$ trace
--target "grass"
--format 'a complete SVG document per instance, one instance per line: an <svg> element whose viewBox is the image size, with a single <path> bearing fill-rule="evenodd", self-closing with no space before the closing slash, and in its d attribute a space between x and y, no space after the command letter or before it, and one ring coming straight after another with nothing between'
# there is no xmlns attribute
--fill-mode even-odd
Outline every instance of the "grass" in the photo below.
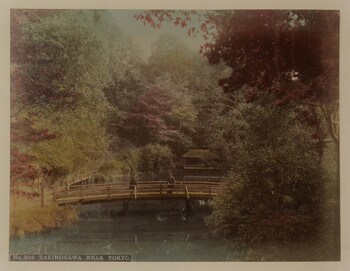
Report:
<svg viewBox="0 0 350 271"><path fill-rule="evenodd" d="M17 236L22 238L29 234L40 233L52 229L59 228L72 223L78 219L78 212L69 207L61 207L54 204L52 200L52 193L46 189L45 194L46 197L44 207L41 207L41 201L40 197L36 197L29 199L23 196L16 196L16 199L12 193L11 198L10 225L10 237L15 237ZM20 187L19 190L24 191L26 187Z"/></svg>

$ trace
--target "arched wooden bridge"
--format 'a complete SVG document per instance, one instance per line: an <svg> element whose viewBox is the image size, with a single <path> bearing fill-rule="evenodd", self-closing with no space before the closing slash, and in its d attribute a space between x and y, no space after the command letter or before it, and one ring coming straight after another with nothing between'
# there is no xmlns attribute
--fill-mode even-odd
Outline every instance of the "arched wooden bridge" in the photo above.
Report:
<svg viewBox="0 0 350 271"><path fill-rule="evenodd" d="M146 182L146 181L131 186L127 183L115 183L93 184L76 184L71 186L67 186L61 189L54 191L53 196L54 202L59 205L70 204L85 204L110 201L116 201L156 199L200 199L205 200L217 196L222 188L222 183L220 182L194 181L180 182L173 185L168 184L165 182Z"/></svg>

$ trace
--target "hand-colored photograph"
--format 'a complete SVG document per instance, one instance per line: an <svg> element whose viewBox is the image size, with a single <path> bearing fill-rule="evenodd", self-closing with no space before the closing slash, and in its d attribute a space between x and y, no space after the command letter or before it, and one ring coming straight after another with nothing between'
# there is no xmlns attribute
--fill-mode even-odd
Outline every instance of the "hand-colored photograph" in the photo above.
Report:
<svg viewBox="0 0 350 271"><path fill-rule="evenodd" d="M9 261L95 261L152 262L243 262L340 261L339 104L339 29L340 11L334 10L125 10L12 9L10 15L10 139L10 208Z"/></svg>

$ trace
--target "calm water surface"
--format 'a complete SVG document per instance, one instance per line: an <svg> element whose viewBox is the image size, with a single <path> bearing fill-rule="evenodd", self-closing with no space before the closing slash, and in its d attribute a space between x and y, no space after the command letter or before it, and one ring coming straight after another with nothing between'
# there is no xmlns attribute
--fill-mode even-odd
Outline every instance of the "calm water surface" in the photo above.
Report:
<svg viewBox="0 0 350 271"><path fill-rule="evenodd" d="M27 236L23 239L17 238L10 241L10 254L20 254L93 255L107 255L126 254L131 255L132 261L234 261L236 252L230 247L226 241L211 234L204 222L204 217L208 214L205 208L195 207L193 213L187 217L181 207L184 203L177 201L172 202L142 202L130 204L128 217L119 215L122 208L120 203L78 207L82 216L80 220L70 226L40 234Z"/></svg>

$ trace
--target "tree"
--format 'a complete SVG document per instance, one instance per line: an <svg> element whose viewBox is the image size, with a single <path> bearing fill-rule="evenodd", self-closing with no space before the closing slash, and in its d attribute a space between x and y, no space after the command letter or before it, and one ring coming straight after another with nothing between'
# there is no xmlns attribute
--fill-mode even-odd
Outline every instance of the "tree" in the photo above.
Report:
<svg viewBox="0 0 350 271"><path fill-rule="evenodd" d="M150 82L151 83L155 83L157 78L162 77L165 73L170 77L172 81L177 83L184 88L188 87L191 81L195 77L194 75L200 73L200 63L201 59L197 53L190 50L188 46L180 41L176 38L170 35L161 35L157 41L152 44L152 51L147 64L143 68L143 72Z"/></svg>
<svg viewBox="0 0 350 271"><path fill-rule="evenodd" d="M213 120L218 117L223 108L224 96L221 90L217 85L218 80L228 72L224 65L211 65L197 52L193 51L180 41L169 35L162 35L152 46L153 50L148 62L142 70L148 81L170 92L175 99L170 117L172 123L177 130L176 138L170 143L173 151L177 154L182 154L190 147L207 147L206 135L208 134Z"/></svg>
<svg viewBox="0 0 350 271"><path fill-rule="evenodd" d="M135 143L143 145L150 142L169 142L176 133L176 130L170 125L168 120L169 118L174 100L170 93L156 86L150 86L139 98L135 105L133 107L130 114L127 118L123 127L125 132L129 134L131 138L135 140Z"/></svg>
<svg viewBox="0 0 350 271"><path fill-rule="evenodd" d="M339 142L338 98L339 72L339 11L293 11L245 10L205 12L189 11L149 10L135 15L136 19L141 20L155 28L159 28L165 20L183 28L187 28L190 35L197 33L201 31L206 41L202 46L201 50L211 63L223 62L232 69L231 75L220 80L220 84L225 91L233 94L243 86L247 86L246 97L248 101L261 97L259 93L268 94L272 92L275 96L274 103L281 106L288 104L303 105L303 108L312 119L318 119L321 114L324 123L313 123L315 130L313 137L318 138L321 145L323 145L324 133L328 132L335 142ZM200 24L200 29L188 26L192 16L196 16Z"/></svg>
<svg viewBox="0 0 350 271"><path fill-rule="evenodd" d="M39 141L44 141L51 140L57 137L57 134L50 132L46 128L40 129L33 122L28 114L23 114L25 110L38 100L43 100L43 94L39 91L42 89L37 89L30 91L25 91L26 85L31 83L27 73L30 68L30 54L33 49L30 37L22 28L24 19L35 22L41 17L48 16L60 11L54 11L42 10L38 11L30 10L12 10L10 18L11 20L11 68L10 72L11 80L11 151L10 155L11 159L10 165L11 175L11 185L13 186L19 181L31 182L40 176L40 166L36 158L28 153L28 149L34 144ZM65 100L64 94L55 97L59 102Z"/></svg>
<svg viewBox="0 0 350 271"><path fill-rule="evenodd" d="M208 221L214 230L239 244L252 247L264 243L268 245L310 238L312 234L324 227L333 228L332 237L337 240L336 234L339 224L339 176L334 175L333 180L328 183L321 165L326 136L330 135L335 143L339 143L338 117L339 11L275 11L263 10L198 12L192 11L151 10L140 13L134 17L158 29L165 20L186 29L190 35L202 33L205 41L201 49L202 54L213 64L225 63L232 70L220 79L219 85L226 94L220 109L207 112L209 116L217 115L217 119L211 118L207 125L211 129L199 134L209 142L222 142L222 146L210 146L214 150L220 147L219 153L229 150L228 164L231 169L226 186L223 190L222 195L213 201L213 211ZM325 208L319 204L330 195L334 200L331 208ZM199 27L192 28L189 23L194 16L199 23ZM331 212L334 219L330 222L325 220L327 209ZM335 184L327 193L322 190L331 184ZM336 252L338 243L334 241L331 246ZM197 117L201 122L201 113Z"/></svg>
<svg viewBox="0 0 350 271"><path fill-rule="evenodd" d="M38 83L35 90L28 86L35 83L35 72L30 72L33 68L33 64L39 62L34 56L40 49L33 42L30 33L24 27L30 23L37 23L42 18L49 17L62 11L59 10L11 10L10 18L11 22L11 42L10 46L11 54L11 104L11 116L15 115L34 102L42 102L51 98L51 95L45 96L45 90L41 85L40 89ZM68 93L62 93L58 96L56 92L56 96L54 98L59 101L67 102L65 95L69 97Z"/></svg>
<svg viewBox="0 0 350 271"><path fill-rule="evenodd" d="M230 76L220 81L220 85L228 92L233 92L244 85L248 86L246 94L248 100L254 99L259 92L272 93L276 96L274 103L281 106L291 103L302 104L310 113L310 107L313 112L318 113L322 112L324 119L328 125L328 131L335 142L339 141L336 119L338 109L339 47L339 13L332 11L236 11L229 15L225 14L216 17L217 35L214 42L210 45L205 53L211 63L223 61L233 69ZM316 123L316 132L313 137L318 137L322 141L324 137L320 132L320 123ZM320 112L314 111L314 107L320 108Z"/></svg>
<svg viewBox="0 0 350 271"><path fill-rule="evenodd" d="M102 90L107 98L112 110L108 120L107 128L107 132L111 139L110 149L115 152L117 152L131 144L127 139L122 137L123 124L132 109L132 107L144 90L145 81L142 77L141 66L145 63L138 47L134 44L133 40L119 30L119 27L114 23L113 18L106 18L108 29L108 38L111 42L112 49L110 59L110 71L112 78L112 83Z"/></svg>
<svg viewBox="0 0 350 271"><path fill-rule="evenodd" d="M317 228L320 217L320 202L322 195L322 187L325 177L316 151L310 148L311 140L305 131L298 129L293 123L293 117L284 110L265 103L265 105L249 106L242 112L246 122L237 121L236 128L245 129L245 138L241 138L231 153L233 166L229 179L221 196L214 199L212 203L213 211L209 217L208 222L216 232L222 234L241 245L253 247L264 243L275 244L291 241L308 239Z"/></svg>
<svg viewBox="0 0 350 271"><path fill-rule="evenodd" d="M152 179L156 178L157 179L163 177L163 181L167 176L168 172L173 168L173 155L171 151L168 146L157 144L146 144L140 151L140 161L139 168L140 172L144 173L146 179Z"/></svg>
<svg viewBox="0 0 350 271"><path fill-rule="evenodd" d="M194 145L193 138L195 133L198 128L197 121L198 111L193 102L195 94L195 89L193 92L188 90L185 81L179 82L173 79L170 72L165 74L166 75L161 76L156 79L156 84L163 89L165 89L170 93L174 100L172 106L169 116L169 123L176 131L172 140L167 143L176 155L182 155L186 150Z"/></svg>
<svg viewBox="0 0 350 271"><path fill-rule="evenodd" d="M40 129L34 125L33 121L29 119L24 119L24 120L13 122L11 124L11 140L10 163L11 165L10 170L10 174L11 186L15 185L19 181L30 182L34 180L40 176L40 165L38 165L36 157L31 155L27 153L27 149L37 142L42 141L48 141L53 140L58 135L48 131L48 129Z"/></svg>
<svg viewBox="0 0 350 271"><path fill-rule="evenodd" d="M169 116L170 122L175 128L177 132L173 140L168 143L174 153L179 156L186 152L188 149L194 145L193 137L198 127L197 123L197 119L198 113L196 109L193 104L191 96L189 94L180 92L174 92L175 100Z"/></svg>
<svg viewBox="0 0 350 271"><path fill-rule="evenodd" d="M56 173L51 177L60 177L65 174L82 171L89 172L97 169L100 164L109 157L109 146L110 140L106 132L106 126L109 115L109 109L107 101L102 92L96 92L86 89L82 93L81 97L74 109L66 110L63 112L53 110L49 112L48 117L35 119L37 126L48 127L48 129L58 135L56 139L49 141L40 141L32 145L29 152L37 158L43 168L48 172Z"/></svg>
<svg viewBox="0 0 350 271"><path fill-rule="evenodd" d="M63 175L76 170L81 170L104 159L108 153L109 139L106 133L106 122L109 116L110 108L103 90L113 83L112 79L116 72L114 62L121 60L114 56L114 49L121 45L122 41L117 41L121 30L112 27L109 23L107 13L100 11L62 11L40 14L33 18L19 11L13 13L14 28L12 45L11 102L11 123L17 127L16 123L31 120L38 131L45 131L57 135L51 140L37 140L31 144L25 143L23 148L13 139L11 149L18 149L25 155L35 158L39 168L45 173L56 171ZM32 130L28 132L25 137L30 138ZM14 127L11 132L17 133Z"/></svg>
<svg viewBox="0 0 350 271"><path fill-rule="evenodd" d="M12 61L13 73L11 85L12 109L21 108L37 109L49 103L60 108L65 108L73 104L77 100L79 93L78 89L82 84L87 85L93 81L95 86L100 83L105 84L106 74L103 75L107 68L103 69L93 70L97 67L94 64L100 63L106 60L103 54L90 53L97 48L103 48L103 44L97 39L92 39L94 27L88 26L87 23L93 24L93 19L88 15L81 12L73 11L66 11L64 12L54 13L49 16L40 17L35 20L28 20L26 16L22 17L18 32L21 32L25 43L19 38L20 45L17 44L17 40L13 40L13 54ZM87 55L91 59L83 59L81 55ZM14 21L17 16L14 11L13 15ZM18 110L13 110L15 115ZM84 20L90 20L88 23ZM22 51L18 49L19 45ZM16 34L13 38L17 38Z"/></svg>

